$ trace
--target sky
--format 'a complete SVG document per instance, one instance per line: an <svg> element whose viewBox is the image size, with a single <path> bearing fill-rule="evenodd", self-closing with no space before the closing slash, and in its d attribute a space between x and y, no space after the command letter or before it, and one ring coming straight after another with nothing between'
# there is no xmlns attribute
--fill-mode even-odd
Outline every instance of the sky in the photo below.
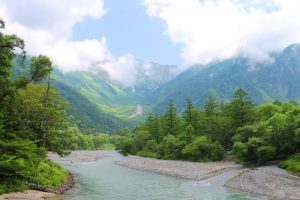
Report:
<svg viewBox="0 0 300 200"><path fill-rule="evenodd" d="M111 78L120 82L127 86L134 84L139 60L143 60L163 64L178 65L178 71L182 71L195 64L206 64L214 60L226 59L236 56L242 56L247 57L255 62L273 62L268 52L281 50L291 44L300 42L300 0L294 0L41 0L0 0L0 15L6 22L6 33L15 33L25 40L27 53L31 55L43 54L49 56L55 64L65 71L81 70L85 71L97 67L107 71Z"/></svg>

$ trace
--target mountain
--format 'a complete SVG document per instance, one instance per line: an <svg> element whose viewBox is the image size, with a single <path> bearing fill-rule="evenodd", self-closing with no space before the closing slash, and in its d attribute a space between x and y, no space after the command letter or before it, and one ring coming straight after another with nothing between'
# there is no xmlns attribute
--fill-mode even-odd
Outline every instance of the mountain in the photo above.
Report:
<svg viewBox="0 0 300 200"><path fill-rule="evenodd" d="M151 62L147 62L139 60L138 62L137 60L137 73L136 80L133 86L134 91L140 95L144 97L149 97L147 96L152 95L153 92L159 88L165 83L175 78L175 74L174 72L177 66L173 65L162 65L155 63Z"/></svg>
<svg viewBox="0 0 300 200"><path fill-rule="evenodd" d="M256 63L246 58L238 57L221 61L216 61L205 66L195 65L172 80L162 86L153 93L151 101L158 104L153 108L157 112L163 112L171 99L181 111L185 106L185 99L189 98L197 105L204 105L208 94L212 94L220 101L226 101L230 99L237 88L244 88L250 95L257 104L272 101L276 99L281 101L290 100L297 100L300 96L300 45L291 45L279 53L273 53L269 55L275 59L270 63Z"/></svg>
<svg viewBox="0 0 300 200"><path fill-rule="evenodd" d="M97 105L91 102L86 98L71 87L63 83L64 82L54 81L52 84L69 103L67 110L68 114L72 116L75 120L79 129L84 133L91 134L96 132L103 131L109 133L115 133L119 131L126 126L131 126L135 123L122 120L111 114L106 113L100 109L99 109Z"/></svg>
<svg viewBox="0 0 300 200"><path fill-rule="evenodd" d="M163 112L171 99L181 112L186 106L185 98L190 98L196 105L201 106L205 103L207 97L210 93L215 96L218 101L225 102L232 98L234 91L238 88L244 88L250 95L257 104L276 100L298 100L300 96L300 45L292 45L280 52L270 54L274 62L256 63L245 57L237 57L221 61L216 61L206 65L195 65L175 77L174 73L176 66L168 65L160 65L155 63L140 61L136 61L136 76L135 83L129 87L124 86L122 83L111 79L107 73L100 68L92 68L88 71L82 71L64 72L56 68L53 73L53 84L70 104L68 111L78 122L78 126L83 130L91 130L95 129L108 132L115 132L126 126L130 126L144 120L148 113L152 111L159 112ZM13 76L24 75L28 74L29 61L25 60L24 67L18 67L13 70ZM17 56L16 61L21 60ZM20 62L16 62L16 67Z"/></svg>
<svg viewBox="0 0 300 200"><path fill-rule="evenodd" d="M129 87L123 86L122 83L112 80L106 72L98 68L87 71L63 72L57 69L54 70L54 79L68 86L86 98L91 102L97 105L99 109L103 110L104 112L112 114L117 117L127 121L128 119L135 120L142 120L146 115L142 114L151 111L152 104L147 101L147 97L164 83L174 77L172 70L175 66L161 65L149 62L137 61L137 67L136 65L137 72L135 84Z"/></svg>

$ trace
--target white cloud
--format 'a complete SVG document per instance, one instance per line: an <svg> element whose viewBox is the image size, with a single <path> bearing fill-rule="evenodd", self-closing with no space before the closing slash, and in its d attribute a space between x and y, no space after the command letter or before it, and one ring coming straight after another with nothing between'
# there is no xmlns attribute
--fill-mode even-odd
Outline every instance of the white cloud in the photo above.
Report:
<svg viewBox="0 0 300 200"><path fill-rule="evenodd" d="M101 18L106 12L104 5L103 0L13 0L0 0L0 13L6 22L6 31L10 33L15 33L26 41L26 50L29 55L36 55L43 54L49 56L55 64L65 71L84 70L89 70L91 66L97 66L104 70L109 74L111 79L121 82L126 86L134 85L136 73L135 62L132 55L127 55L115 57L107 50L105 37L98 39L89 39L78 41L72 41L72 30L76 23L83 21L87 17L91 17L97 19Z"/></svg>
<svg viewBox="0 0 300 200"><path fill-rule="evenodd" d="M182 44L183 48L181 54L183 61L183 65L189 65L197 63L205 64L215 59L224 59L232 57L238 54L246 55L257 61L271 60L267 53L269 51L280 50L292 43L296 43L300 42L300 1L292 0L255 0L251 1L239 0L161 0L144 0L143 3L145 5L148 15L159 18L166 22L167 28L165 33L169 36L174 44Z"/></svg>
<svg viewBox="0 0 300 200"><path fill-rule="evenodd" d="M137 60L130 54L122 56L116 57L111 56L111 55L107 56L106 60L103 61L97 64L95 67L101 68L101 69L106 71L110 77L112 79L121 83L125 86L133 86L136 80L137 70Z"/></svg>
<svg viewBox="0 0 300 200"><path fill-rule="evenodd" d="M6 31L10 33L15 33L25 40L26 50L30 55L34 55L43 54L48 56L53 60L55 64L65 70L87 70L91 64L105 58L108 53L106 47L104 37L98 40L94 39L79 41L72 41L72 30L76 23L80 22L87 17L99 18L105 14L103 0L46 0L2 0L0 2L1 7L0 11L2 16L6 22Z"/></svg>

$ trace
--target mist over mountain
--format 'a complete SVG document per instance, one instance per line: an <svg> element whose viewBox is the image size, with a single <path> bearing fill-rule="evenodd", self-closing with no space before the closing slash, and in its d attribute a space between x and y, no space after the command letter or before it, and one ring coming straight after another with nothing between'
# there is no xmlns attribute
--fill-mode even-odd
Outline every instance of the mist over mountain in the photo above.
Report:
<svg viewBox="0 0 300 200"><path fill-rule="evenodd" d="M179 109L185 108L185 99L190 98L196 104L201 106L205 103L206 99L209 94L214 95L219 101L227 101L231 99L232 95L237 88L244 88L250 95L256 104L278 100L282 101L291 100L297 100L300 95L300 45L296 44L285 48L282 52L269 54L274 60L273 62L261 63L254 63L249 58L237 57L221 61L216 61L204 66L196 65L182 73L174 79L165 84L153 93L151 101L158 103L153 110L160 112L165 109L168 102L172 100Z"/></svg>
<svg viewBox="0 0 300 200"><path fill-rule="evenodd" d="M286 48L281 52L273 53L269 53L274 62L256 63L250 59L242 56L220 61L215 61L207 65L195 65L176 76L174 72L178 66L170 65L161 65L156 63L141 61L136 62L136 71L134 84L127 86L120 82L112 79L106 71L96 67L88 71L81 71L63 72L56 68L53 77L54 87L59 90L63 97L70 102L70 106L69 111L80 123L79 127L94 127L109 132L116 132L125 126L129 126L144 120L148 113L153 111L160 113L165 110L170 100L172 100L179 111L185 107L187 98L191 99L197 106L203 106L206 100L208 95L213 95L218 100L222 102L230 100L234 92L238 88L244 88L250 95L256 104L278 100L283 101L292 100L297 101L300 95L300 45L295 44ZM14 70L13 76L20 74L26 74L26 67L19 71ZM25 66L29 65L28 60L25 60Z"/></svg>
<svg viewBox="0 0 300 200"><path fill-rule="evenodd" d="M92 102L96 104L105 111L125 119L129 116L134 113L137 105L142 105L144 114L148 112L153 108L157 113L163 111L170 100L172 100L180 111L185 105L185 99L189 98L196 104L202 106L206 100L208 95L214 95L219 101L227 101L231 99L233 93L236 89L241 87L248 91L256 104L278 100L282 101L291 100L297 100L300 94L300 45L294 44L284 49L283 51L269 54L273 61L271 62L255 62L251 59L241 56L219 61L215 61L207 65L195 65L175 77L174 72L176 66L161 65L149 62L138 61L136 67L137 71L135 81L132 86L125 86L120 82L114 80L103 70L88 72L70 72L59 74L56 78L64 81L64 83L74 88Z"/></svg>

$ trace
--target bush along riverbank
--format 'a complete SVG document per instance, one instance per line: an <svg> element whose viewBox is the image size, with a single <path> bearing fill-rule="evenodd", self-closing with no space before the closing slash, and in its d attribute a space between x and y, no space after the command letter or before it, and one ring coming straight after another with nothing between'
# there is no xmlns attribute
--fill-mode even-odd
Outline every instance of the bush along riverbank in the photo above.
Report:
<svg viewBox="0 0 300 200"><path fill-rule="evenodd" d="M44 160L37 164L34 169L30 170L23 170L21 175L0 180L0 194L27 190L29 189L58 194L62 194L73 186L74 182L73 175L66 170L51 161L47 160Z"/></svg>
<svg viewBox="0 0 300 200"><path fill-rule="evenodd" d="M236 162L249 165L263 165L270 161L288 159L286 158L300 151L300 105L296 102L286 102L282 103L278 101L260 105L255 105L248 93L242 89L237 89L231 101L224 103L217 102L213 96L209 96L206 103L202 109L198 108L192 104L191 100L187 100L187 106L180 115L176 110L176 106L170 102L165 113L161 115L155 114L150 114L144 124L138 126L131 132L124 130L116 140L116 149L121 153L125 155L129 154L162 159L200 161L202 162L223 160L226 152L233 155ZM280 166L291 171L299 170L299 156L293 156L287 162L282 162Z"/></svg>
<svg viewBox="0 0 300 200"><path fill-rule="evenodd" d="M57 188L53 189L48 188L44 188L43 186L35 184L32 184L28 187L33 189L24 190L26 191L16 192L6 193L2 195L0 195L0 199L23 199L34 200L47 199L51 199L58 195L62 194L69 189L74 185L74 180L73 175L69 173L68 177L66 182Z"/></svg>
<svg viewBox="0 0 300 200"><path fill-rule="evenodd" d="M292 173L296 175L300 176L300 153L293 155L289 157L290 158L286 160L279 163L279 167L280 167L287 170Z"/></svg>

